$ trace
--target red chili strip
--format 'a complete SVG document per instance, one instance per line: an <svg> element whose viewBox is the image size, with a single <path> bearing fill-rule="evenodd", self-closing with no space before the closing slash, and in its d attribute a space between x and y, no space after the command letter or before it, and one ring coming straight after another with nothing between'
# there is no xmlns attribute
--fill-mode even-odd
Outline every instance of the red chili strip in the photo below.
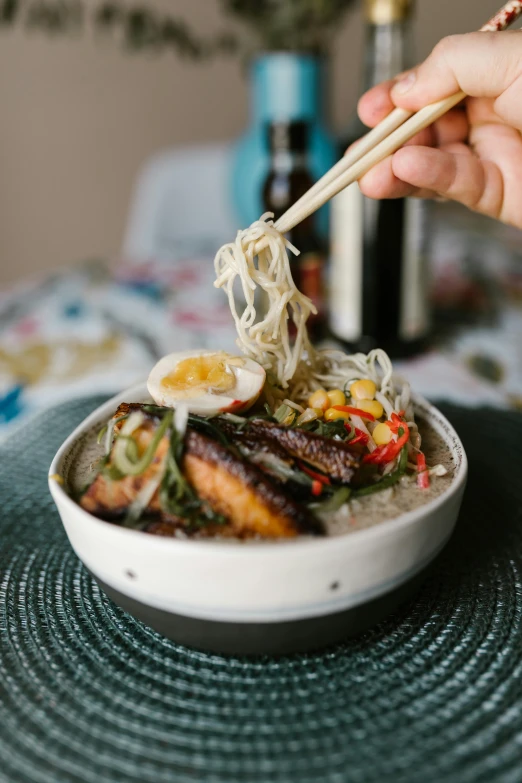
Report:
<svg viewBox="0 0 522 783"><path fill-rule="evenodd" d="M420 451L417 456L417 470L418 474L417 479L417 485L422 489L428 489L430 485L430 478L426 463L425 455Z"/></svg>
<svg viewBox="0 0 522 783"><path fill-rule="evenodd" d="M322 493L323 488L323 484L318 480L314 480L312 483L312 487L311 489L312 495L317 497L318 496Z"/></svg>
<svg viewBox="0 0 522 783"><path fill-rule="evenodd" d="M382 464L387 463L396 458L409 439L409 429L405 422L401 422L401 427L404 431L402 435L398 437L397 441L392 441L388 444L378 447L372 452L363 457L363 462L373 464Z"/></svg>
<svg viewBox="0 0 522 783"><path fill-rule="evenodd" d="M400 427L404 427L404 422L402 418L404 411L400 411L397 415L394 411L391 415L391 420L386 422L390 428L393 433L397 434Z"/></svg>
<svg viewBox="0 0 522 783"><path fill-rule="evenodd" d="M370 421L375 421L375 417L371 414L367 412L351 406L347 406L335 405L337 406L332 406L334 410L336 410L358 416L363 419L366 419Z"/></svg>
<svg viewBox="0 0 522 783"><path fill-rule="evenodd" d="M355 432L355 436L349 441L348 440L348 445L353 445L358 444L365 445L368 443L369 437L368 435L358 428L354 428Z"/></svg>
<svg viewBox="0 0 522 783"><path fill-rule="evenodd" d="M331 482L328 476L317 472L311 469L301 462L298 462L298 465L301 470L313 479L321 484L331 485Z"/></svg>

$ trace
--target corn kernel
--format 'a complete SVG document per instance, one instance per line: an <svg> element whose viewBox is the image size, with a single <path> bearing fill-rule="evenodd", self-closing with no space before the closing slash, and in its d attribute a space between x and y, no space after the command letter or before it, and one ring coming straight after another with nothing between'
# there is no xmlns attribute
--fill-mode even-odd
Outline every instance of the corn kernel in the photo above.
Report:
<svg viewBox="0 0 522 783"><path fill-rule="evenodd" d="M337 410L333 407L326 410L324 414L325 421L331 421L339 419L348 419L350 414L346 412Z"/></svg>
<svg viewBox="0 0 522 783"><path fill-rule="evenodd" d="M345 395L343 391L339 389L335 389L327 392L331 407L332 406L341 405L346 405L346 399Z"/></svg>
<svg viewBox="0 0 522 783"><path fill-rule="evenodd" d="M357 408L363 411L372 415L376 420L382 417L384 413L384 409L380 402L373 400L364 399L357 401Z"/></svg>
<svg viewBox="0 0 522 783"><path fill-rule="evenodd" d="M324 412L322 408L313 408L313 409L317 416L317 418L321 419L323 418Z"/></svg>
<svg viewBox="0 0 522 783"><path fill-rule="evenodd" d="M376 385L372 380L366 379L362 379L352 384L350 388L350 393L353 399L358 400L374 400L377 389L376 390Z"/></svg>
<svg viewBox="0 0 522 783"><path fill-rule="evenodd" d="M392 437L392 433L389 427L386 423L378 423L375 427L372 433L373 439L377 445L386 445L391 441Z"/></svg>
<svg viewBox="0 0 522 783"><path fill-rule="evenodd" d="M326 411L330 406L331 408L331 403L325 390L319 389L310 396L308 400L308 406L312 408L321 408L322 411Z"/></svg>

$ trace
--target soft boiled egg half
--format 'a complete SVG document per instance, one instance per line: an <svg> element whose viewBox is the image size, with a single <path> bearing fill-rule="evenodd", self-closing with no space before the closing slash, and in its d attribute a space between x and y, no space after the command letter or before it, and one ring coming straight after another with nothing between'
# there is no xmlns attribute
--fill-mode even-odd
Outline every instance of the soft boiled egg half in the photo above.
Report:
<svg viewBox="0 0 522 783"><path fill-rule="evenodd" d="M251 407L257 400L264 386L266 374L264 369L252 359L209 350L190 350L170 354L161 359L150 373L147 384L148 390L155 403L161 406L176 408L179 403L183 403L191 413L203 416L209 416L225 412L240 413Z"/></svg>

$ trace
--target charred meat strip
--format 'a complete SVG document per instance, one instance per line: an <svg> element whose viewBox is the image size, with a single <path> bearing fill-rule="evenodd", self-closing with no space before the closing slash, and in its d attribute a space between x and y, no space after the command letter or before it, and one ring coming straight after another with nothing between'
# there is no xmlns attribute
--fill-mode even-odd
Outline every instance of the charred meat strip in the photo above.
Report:
<svg viewBox="0 0 522 783"><path fill-rule="evenodd" d="M185 444L184 473L201 498L205 499L215 511L226 516L238 534L249 532L265 537L291 537L301 533L322 534L323 530L321 523L307 508L297 503L271 481L254 465L236 456L221 444L193 430L188 430Z"/></svg>
<svg viewBox="0 0 522 783"><path fill-rule="evenodd" d="M278 443L290 454L323 472L333 479L348 484L352 481L359 465L360 457L351 450L348 443L296 428L284 427L262 419L253 419L248 426L248 432L252 435Z"/></svg>
<svg viewBox="0 0 522 783"><path fill-rule="evenodd" d="M257 467L222 444L189 427L185 437L183 458L180 465L182 472L201 500L207 503L214 512L226 516L226 525L209 525L208 529L197 531L202 535L221 535L275 537L292 537L302 533L320 534L324 532L321 522L304 506L291 499L282 488L272 481ZM80 500L81 506L89 512L108 519L122 518L142 488L157 475L157 471L163 470L165 457L169 448L169 437L163 436L150 466L138 476L111 477L106 471L99 474ZM173 535L176 529L187 528L186 520L171 515L162 508L157 490L147 507L147 515L154 518L144 528L160 535ZM153 413L147 413L139 404L121 404L116 413L115 419L141 409L148 417L132 435L141 453L145 451L153 436L161 418ZM116 430L123 426L122 422L116 425Z"/></svg>
<svg viewBox="0 0 522 783"><path fill-rule="evenodd" d="M248 428L240 429L224 417L220 417L214 422L226 436L228 440L238 448L241 454L258 466L275 481L285 484L289 478L270 467L270 459L264 460L263 456L274 457L278 462L283 463L290 470L294 467L295 461L288 451L273 439L264 438L248 430Z"/></svg>

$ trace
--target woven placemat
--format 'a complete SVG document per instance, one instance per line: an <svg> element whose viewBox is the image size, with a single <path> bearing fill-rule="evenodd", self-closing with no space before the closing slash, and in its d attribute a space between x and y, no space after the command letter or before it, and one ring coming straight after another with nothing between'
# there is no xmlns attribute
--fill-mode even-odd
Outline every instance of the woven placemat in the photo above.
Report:
<svg viewBox="0 0 522 783"><path fill-rule="evenodd" d="M470 460L470 479L461 517L455 535L419 595L399 613L372 631L322 654L255 661L209 655L177 646L133 620L102 594L70 549L46 485L46 470L61 440L102 400L94 398L61 405L22 428L0 450L0 604L0 780L11 783L232 782L396 783L493 783L522 781L522 697L521 660L522 478L521 471L522 417L516 414L443 408L463 438Z"/></svg>

